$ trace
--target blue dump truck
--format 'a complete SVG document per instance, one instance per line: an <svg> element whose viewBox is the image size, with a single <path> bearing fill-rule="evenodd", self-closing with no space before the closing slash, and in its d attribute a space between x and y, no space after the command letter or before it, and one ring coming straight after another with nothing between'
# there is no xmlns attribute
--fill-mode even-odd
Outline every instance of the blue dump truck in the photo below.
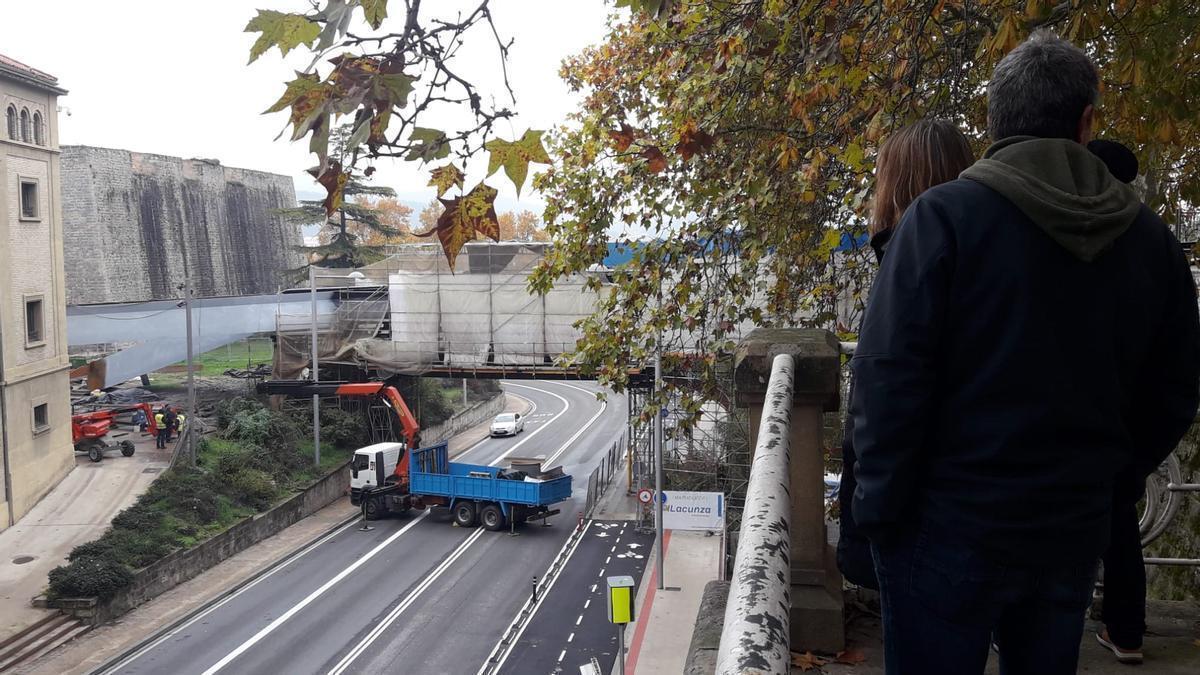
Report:
<svg viewBox="0 0 1200 675"><path fill-rule="evenodd" d="M381 443L357 450L352 463L351 496L353 504L362 506L368 518L430 506L450 508L456 523L463 527L473 527L480 523L491 532L519 522L545 518L560 512L549 507L570 498L573 479L558 467L544 472L537 460L513 460L507 468L448 461L447 444L443 442L429 447L406 450L404 443Z"/></svg>

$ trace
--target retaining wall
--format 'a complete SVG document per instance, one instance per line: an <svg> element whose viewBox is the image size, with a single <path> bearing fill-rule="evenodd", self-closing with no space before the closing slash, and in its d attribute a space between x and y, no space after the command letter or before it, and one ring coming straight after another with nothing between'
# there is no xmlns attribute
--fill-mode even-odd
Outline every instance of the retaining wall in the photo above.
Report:
<svg viewBox="0 0 1200 675"><path fill-rule="evenodd" d="M448 439L503 412L506 406L506 396L503 391L488 400L475 404L456 414L444 422L424 429L421 433L421 442L423 446L428 446Z"/></svg>

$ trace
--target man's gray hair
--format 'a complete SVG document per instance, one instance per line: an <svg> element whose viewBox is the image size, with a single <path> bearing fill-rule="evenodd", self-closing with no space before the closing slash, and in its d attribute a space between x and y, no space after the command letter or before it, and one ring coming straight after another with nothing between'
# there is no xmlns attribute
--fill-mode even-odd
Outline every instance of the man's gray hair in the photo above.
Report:
<svg viewBox="0 0 1200 675"><path fill-rule="evenodd" d="M1078 47L1047 30L1040 30L1014 49L999 62L988 85L988 131L993 141L1018 135L1077 140L1080 119L1087 106L1094 105L1098 97L1099 83L1097 70L1090 58Z"/></svg>

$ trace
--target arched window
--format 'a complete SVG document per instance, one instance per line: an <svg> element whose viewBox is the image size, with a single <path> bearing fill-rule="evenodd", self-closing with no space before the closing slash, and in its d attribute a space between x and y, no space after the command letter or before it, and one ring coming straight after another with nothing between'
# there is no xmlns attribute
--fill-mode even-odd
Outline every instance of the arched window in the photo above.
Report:
<svg viewBox="0 0 1200 675"><path fill-rule="evenodd" d="M7 109L6 114L7 132L10 139L15 140L19 140L18 129L18 120L16 108L10 105Z"/></svg>
<svg viewBox="0 0 1200 675"><path fill-rule="evenodd" d="M21 140L24 142L29 143L31 139L30 136L30 118L28 109L22 109L20 113L20 126Z"/></svg>
<svg viewBox="0 0 1200 675"><path fill-rule="evenodd" d="M33 129L34 143L40 146L45 145L45 136L42 117L39 111L34 113L33 118Z"/></svg>

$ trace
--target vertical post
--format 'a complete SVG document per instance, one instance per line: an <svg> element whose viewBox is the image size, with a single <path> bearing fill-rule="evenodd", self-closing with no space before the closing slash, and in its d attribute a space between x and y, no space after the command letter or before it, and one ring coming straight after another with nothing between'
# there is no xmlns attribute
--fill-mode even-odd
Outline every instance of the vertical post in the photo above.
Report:
<svg viewBox="0 0 1200 675"><path fill-rule="evenodd" d="M184 433L183 442L187 445L184 449L192 466L196 464L194 437L191 431L192 426L196 424L196 404L194 373L193 331L192 310L192 291L189 273L185 270L184 290L185 298L185 314L186 346L188 408L187 419L188 426Z"/></svg>
<svg viewBox="0 0 1200 675"><path fill-rule="evenodd" d="M655 414L654 439L655 484L656 546L657 553L656 562L658 571L657 578L657 589L662 590L665 584L664 553L663 549L664 539L663 513L662 473L663 451L663 413L665 409L661 409ZM661 334L660 334L655 355L655 385L656 399L660 399L662 395L662 385Z"/></svg>
<svg viewBox="0 0 1200 675"><path fill-rule="evenodd" d="M310 282L312 349L312 380L314 384L319 383L318 321L316 287L316 266L310 265L309 270ZM315 465L320 466L320 427L321 429L319 402L319 394L312 394L313 418L314 460Z"/></svg>
<svg viewBox="0 0 1200 675"><path fill-rule="evenodd" d="M617 624L618 648L618 653L617 657L618 663L618 675L624 675L625 671L625 655L624 634L625 624Z"/></svg>
<svg viewBox="0 0 1200 675"><path fill-rule="evenodd" d="M468 400L467 379L463 377L462 382L462 397L464 409L467 405Z"/></svg>

